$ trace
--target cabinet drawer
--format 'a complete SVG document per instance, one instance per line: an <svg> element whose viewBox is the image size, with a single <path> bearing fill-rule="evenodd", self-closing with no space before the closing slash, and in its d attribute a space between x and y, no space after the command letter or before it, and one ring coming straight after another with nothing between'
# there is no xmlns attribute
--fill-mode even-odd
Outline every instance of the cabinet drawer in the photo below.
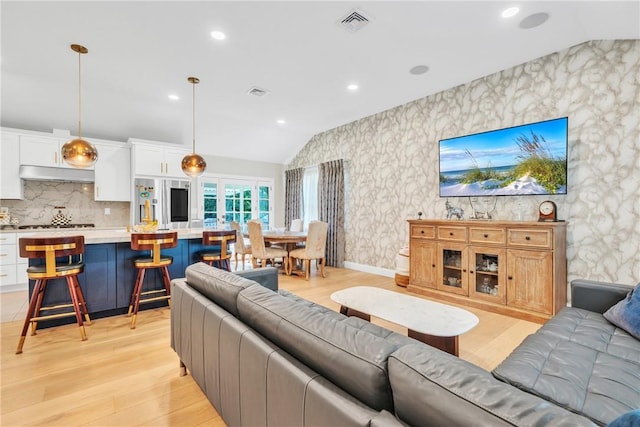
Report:
<svg viewBox="0 0 640 427"><path fill-rule="evenodd" d="M438 239L441 240L464 242L468 241L467 240L467 227L449 226L438 226Z"/></svg>
<svg viewBox="0 0 640 427"><path fill-rule="evenodd" d="M431 225L411 225L411 238L423 238L434 239L436 234L435 233L436 227Z"/></svg>
<svg viewBox="0 0 640 427"><path fill-rule="evenodd" d="M0 233L0 245L11 244L16 244L17 241L15 233Z"/></svg>
<svg viewBox="0 0 640 427"><path fill-rule="evenodd" d="M17 282L16 272L16 268L15 264L13 265L4 265L0 266L0 286L13 285Z"/></svg>
<svg viewBox="0 0 640 427"><path fill-rule="evenodd" d="M504 245L506 242L506 230L502 228L477 228L471 227L469 230L469 239L470 243L493 244L497 244Z"/></svg>
<svg viewBox="0 0 640 427"><path fill-rule="evenodd" d="M16 265L16 245L0 245L0 265Z"/></svg>
<svg viewBox="0 0 640 427"><path fill-rule="evenodd" d="M513 246L521 246L552 249L552 229L541 230L521 229L508 229L508 245Z"/></svg>

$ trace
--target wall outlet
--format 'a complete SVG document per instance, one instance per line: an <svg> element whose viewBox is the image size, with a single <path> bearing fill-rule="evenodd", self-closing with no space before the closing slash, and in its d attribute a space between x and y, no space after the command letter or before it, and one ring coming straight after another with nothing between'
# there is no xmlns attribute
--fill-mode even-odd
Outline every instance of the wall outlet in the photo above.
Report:
<svg viewBox="0 0 640 427"><path fill-rule="evenodd" d="M110 213L110 208L104 208L104 215L110 215L111 211Z"/></svg>

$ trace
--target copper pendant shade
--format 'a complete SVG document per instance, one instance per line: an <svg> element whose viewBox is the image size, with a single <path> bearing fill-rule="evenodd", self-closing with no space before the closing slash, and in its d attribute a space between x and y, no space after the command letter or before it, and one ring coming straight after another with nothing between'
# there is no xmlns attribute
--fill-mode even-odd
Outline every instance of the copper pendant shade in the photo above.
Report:
<svg viewBox="0 0 640 427"><path fill-rule="evenodd" d="M197 177L203 174L207 166L203 157L195 153L195 85L199 83L199 79L195 77L188 77L188 81L193 85L193 103L192 108L193 112L192 116L193 130L193 138L192 153L187 155L182 159L181 166L183 172L188 176L193 177Z"/></svg>
<svg viewBox="0 0 640 427"><path fill-rule="evenodd" d="M80 65L80 59L84 53L90 52L87 48L78 44L71 44L71 50L78 53L78 138L66 142L62 147L62 159L75 168L87 168L93 166L98 159L98 151L91 143L86 140L82 139L82 69Z"/></svg>
<svg viewBox="0 0 640 427"><path fill-rule="evenodd" d="M78 138L66 142L62 147L61 152L63 160L70 165L77 168L88 168L95 164L98 158L98 153L96 148L90 143L82 138L81 111L81 59L81 55L88 53L88 49L82 45L72 44L71 49L78 53L79 63L78 61L79 75L79 101Z"/></svg>

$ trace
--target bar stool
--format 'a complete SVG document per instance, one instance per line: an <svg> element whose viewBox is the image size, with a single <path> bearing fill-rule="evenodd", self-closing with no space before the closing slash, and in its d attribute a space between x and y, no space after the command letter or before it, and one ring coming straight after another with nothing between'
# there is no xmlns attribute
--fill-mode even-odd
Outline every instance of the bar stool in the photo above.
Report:
<svg viewBox="0 0 640 427"><path fill-rule="evenodd" d="M225 268L230 272L230 263L231 255L228 251L228 244L236 241L236 230L216 230L214 231L203 231L202 245L207 246L217 246L219 249L208 249L201 252L200 255L202 261L207 263L212 266L215 261L217 263L219 268Z"/></svg>
<svg viewBox="0 0 640 427"><path fill-rule="evenodd" d="M20 355L30 323L32 327L31 335L36 335L38 321L75 315L79 329L82 342L87 340L83 319L83 314L88 326L91 322L84 297L77 276L85 270L82 258L84 250L84 236L69 236L67 237L43 238L19 238L19 245L20 256L24 258L45 260L45 264L32 265L27 268L28 279L36 280L16 353ZM65 278L72 303L52 306L42 306L48 279ZM57 310L57 313L41 316L41 311ZM59 309L73 307L73 311L59 312ZM57 262L59 257L68 257L67 262Z"/></svg>
<svg viewBox="0 0 640 427"><path fill-rule="evenodd" d="M128 310L128 316L132 316L130 328L135 330L139 304L162 300L167 300L170 306L170 278L168 270L168 266L173 263L173 257L169 256L163 256L160 249L173 248L177 246L177 232L165 232L163 233L131 233L131 249L139 251L150 251L150 253L134 259L134 265L138 270L137 275ZM146 269L157 268L161 270L164 285L164 289L146 291L142 291ZM151 296L160 293L164 293L164 295L156 296Z"/></svg>

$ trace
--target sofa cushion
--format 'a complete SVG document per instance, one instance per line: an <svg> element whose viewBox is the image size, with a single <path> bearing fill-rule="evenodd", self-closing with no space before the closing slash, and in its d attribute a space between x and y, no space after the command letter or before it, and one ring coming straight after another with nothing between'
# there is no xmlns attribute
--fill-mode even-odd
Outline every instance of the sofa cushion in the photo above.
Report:
<svg viewBox="0 0 640 427"><path fill-rule="evenodd" d="M625 412L640 407L640 365L551 334L537 333L526 338L493 372L496 377L526 391L536 394L574 412L583 414L599 424L606 424Z"/></svg>
<svg viewBox="0 0 640 427"><path fill-rule="evenodd" d="M255 281L242 277L224 270L212 267L204 263L200 262L187 267L185 271L186 277L188 284L202 294L216 303L235 316L238 317L237 301L237 297L240 291L251 286L258 285Z"/></svg>
<svg viewBox="0 0 640 427"><path fill-rule="evenodd" d="M636 339L623 330L610 323L601 314L577 308L566 307L539 329L538 333L550 334L626 360L640 364L640 341Z"/></svg>
<svg viewBox="0 0 640 427"><path fill-rule="evenodd" d="M393 393L396 415L403 421L410 425L455 426L563 426L571 427L593 425L590 419L573 414L538 397L521 391L492 377L489 372L454 356L423 344L416 344L403 347L389 357L389 375Z"/></svg>
<svg viewBox="0 0 640 427"><path fill-rule="evenodd" d="M623 300L619 302L604 313L605 318L615 325L621 328L639 340L640 340L640 283L632 290L631 290Z"/></svg>
<svg viewBox="0 0 640 427"><path fill-rule="evenodd" d="M393 406L390 387L387 375L387 357L400 346L349 325L316 309L258 286L243 289L238 296L238 309L241 320L283 349L314 370L373 409L380 410L384 409L392 410Z"/></svg>

